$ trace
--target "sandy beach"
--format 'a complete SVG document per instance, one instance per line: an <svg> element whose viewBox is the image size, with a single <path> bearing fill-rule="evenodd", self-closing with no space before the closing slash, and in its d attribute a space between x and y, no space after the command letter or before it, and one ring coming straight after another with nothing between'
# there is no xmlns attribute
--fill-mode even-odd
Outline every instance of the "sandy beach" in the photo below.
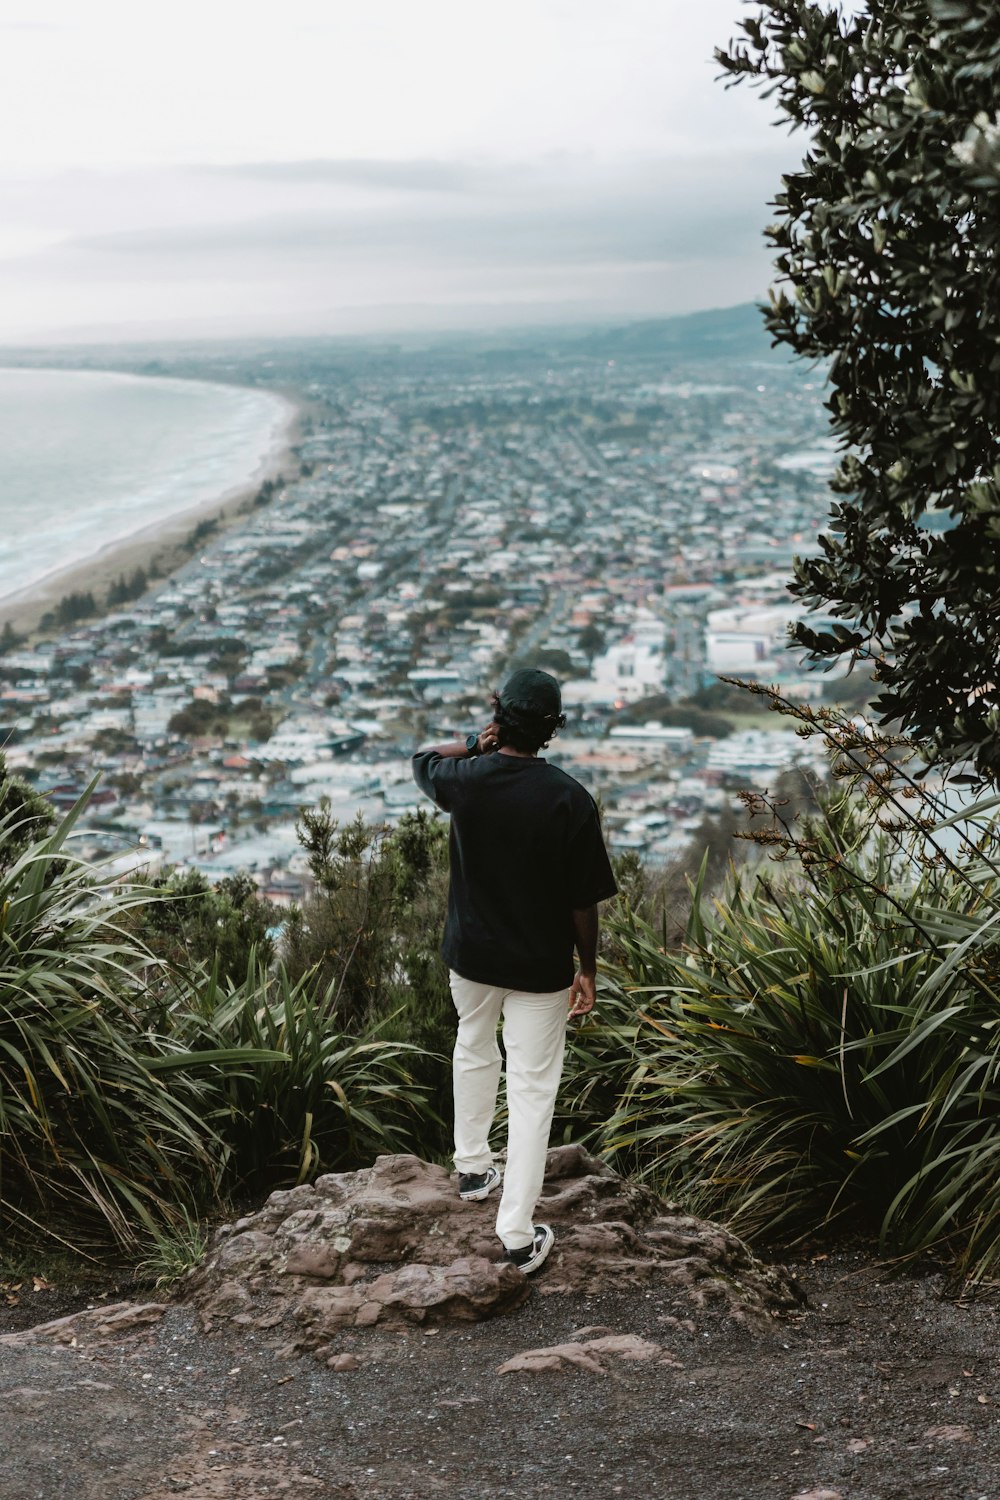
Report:
<svg viewBox="0 0 1000 1500"><path fill-rule="evenodd" d="M291 450L298 438L302 410L288 395L279 395L286 414L258 468L240 484L106 543L92 554L64 567L57 568L25 589L0 597L0 629L8 621L17 632L30 636L38 632L41 620L66 594L91 591L98 605L97 617L107 613L105 602L110 585L123 574L127 577L139 567L162 581L192 556L184 544L195 525L208 518L220 522L214 538L250 510L261 485L267 480L291 476L298 468Z"/></svg>

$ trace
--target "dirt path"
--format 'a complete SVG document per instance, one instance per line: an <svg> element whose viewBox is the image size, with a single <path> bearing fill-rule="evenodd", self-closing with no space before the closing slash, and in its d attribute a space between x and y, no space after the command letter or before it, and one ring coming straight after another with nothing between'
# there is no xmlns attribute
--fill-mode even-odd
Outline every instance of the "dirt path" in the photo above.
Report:
<svg viewBox="0 0 1000 1500"><path fill-rule="evenodd" d="M171 1307L157 1325L112 1341L68 1347L38 1345L0 1349L0 1500L255 1500L286 1495L311 1500L498 1500L516 1497L674 1497L678 1500L915 1500L997 1500L1000 1495L998 1300L987 1296L967 1304L945 1300L935 1278L886 1280L870 1257L847 1254L793 1268L810 1298L808 1309L755 1336L719 1314L688 1321L674 1288L609 1292L590 1297L545 1297L537 1287L527 1303L504 1317L456 1328L395 1333L358 1329L345 1334L342 1353L358 1368L334 1370L312 1357L282 1358L263 1332L227 1327L206 1338L189 1310ZM660 1346L658 1360L608 1360L606 1374L572 1366L553 1373L497 1373L503 1362L525 1350L564 1343L581 1329L638 1335ZM33 1302L40 1316L52 1315L44 1294ZM24 1317L10 1308L6 1326Z"/></svg>

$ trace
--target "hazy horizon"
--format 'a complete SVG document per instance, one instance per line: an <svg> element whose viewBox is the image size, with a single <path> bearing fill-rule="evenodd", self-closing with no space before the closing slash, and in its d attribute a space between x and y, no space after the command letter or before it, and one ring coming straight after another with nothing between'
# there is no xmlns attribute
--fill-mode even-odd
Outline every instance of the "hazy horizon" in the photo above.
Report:
<svg viewBox="0 0 1000 1500"><path fill-rule="evenodd" d="M710 52L730 39L747 6L735 0L707 0L694 11L679 0L623 0L612 15L601 0L513 0L502 21L456 0L434 0L417 14L401 0L383 0L376 10L292 0L280 20L248 17L230 0L206 9L181 0L168 12L136 13L112 0L96 0L83 21L68 0L11 1L0 24L0 96L7 129L0 133L0 346L393 334L633 321L737 304L762 297L771 277L762 232L781 175L799 159L798 145L771 127L772 111L747 89L724 90Z"/></svg>
<svg viewBox="0 0 1000 1500"><path fill-rule="evenodd" d="M551 340L573 342L616 332L712 317L724 318L764 306L759 297L734 304L661 314L518 318L515 306L505 322L471 321L450 326L444 321L434 323L435 307L417 309L427 321L404 326L387 322L384 328L324 331L243 331L231 333L179 332L172 324L166 332L139 333L132 325L121 339L113 331L64 339L0 341L0 370L46 369L42 356L51 355L57 360L52 369L73 368L63 362L77 351L82 354L121 353L126 371L133 368L134 357L155 357L159 352L183 355L186 351L245 357L248 349L332 343L361 348L397 348L404 352L476 345L512 350ZM767 339L762 315L759 324L761 341Z"/></svg>

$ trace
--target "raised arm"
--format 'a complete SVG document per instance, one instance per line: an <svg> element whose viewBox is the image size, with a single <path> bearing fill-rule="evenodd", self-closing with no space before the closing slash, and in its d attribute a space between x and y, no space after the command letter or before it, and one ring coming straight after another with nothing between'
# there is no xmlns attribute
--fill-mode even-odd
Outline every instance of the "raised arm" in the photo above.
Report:
<svg viewBox="0 0 1000 1500"><path fill-rule="evenodd" d="M498 742L495 723L492 723L479 733L475 752L471 752L465 739L456 739L426 748L422 754L434 754L443 758L467 758L471 753L486 754L496 749Z"/></svg>

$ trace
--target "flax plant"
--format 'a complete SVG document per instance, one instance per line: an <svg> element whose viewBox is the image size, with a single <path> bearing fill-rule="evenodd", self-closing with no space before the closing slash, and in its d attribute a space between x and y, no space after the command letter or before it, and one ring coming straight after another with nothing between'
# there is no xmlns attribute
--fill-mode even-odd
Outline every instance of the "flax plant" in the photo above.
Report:
<svg viewBox="0 0 1000 1500"><path fill-rule="evenodd" d="M337 980L322 988L312 970L294 981L281 963L271 974L259 954L250 952L246 982L239 985L221 983L217 973L189 975L171 1002L164 1024L182 1051L182 1067L193 1057L218 1057L226 1061L210 1103L209 1121L225 1145L227 1185L238 1192L291 1181L303 1182L319 1171L355 1168L384 1151L421 1151L425 1136L440 1124L426 1091L415 1078L414 1068L426 1057L422 1048L384 1035L396 1017L346 1029L337 1011ZM250 1057L253 1066L237 1067L234 1058Z"/></svg>
<svg viewBox="0 0 1000 1500"><path fill-rule="evenodd" d="M751 835L778 861L736 874L711 910L696 888L684 945L675 951L633 916L619 916L604 987L640 1012L632 1077L600 1140L613 1159L637 1163L642 1173L701 1212L725 1219L744 1232L793 1235L836 1222L877 1232L885 1253L908 1256L931 1250L949 1256L962 1276L977 1280L994 1270L1000 1255L1000 886L993 798L950 812L948 791L924 789L912 746L880 739L867 727L790 706L804 728L827 736L840 789L828 797L820 817L792 827L768 798L746 798L752 815L770 820Z"/></svg>
<svg viewBox="0 0 1000 1500"><path fill-rule="evenodd" d="M424 1132L438 1127L425 1090L413 1083L411 1063L421 1049L383 1038L377 1024L345 1032L330 994L309 973L293 984L282 968L270 975L261 956L251 952L244 983L225 982L197 965L186 971L157 959L139 938L141 907L164 899L162 891L121 884L104 867L75 858L68 843L86 798L52 831L14 806L0 816L0 1229L9 1241L53 1238L72 1250L101 1254L112 1244L128 1253L182 1238L231 1191L303 1180L319 1169L360 1166L379 1150L419 1149Z"/></svg>
<svg viewBox="0 0 1000 1500"><path fill-rule="evenodd" d="M123 1246L134 1244L136 1234L172 1217L192 1196L192 1184L215 1184L218 1166L201 1118L209 1085L190 1076L168 1091L153 1071L166 1045L146 1028L146 983L151 967L150 955L121 925L128 912L144 899L142 891L116 887L100 869L75 858L66 846L82 802L48 835L36 839L14 810L0 818L0 1220L5 1234L48 1234L69 1244L109 1234Z"/></svg>

